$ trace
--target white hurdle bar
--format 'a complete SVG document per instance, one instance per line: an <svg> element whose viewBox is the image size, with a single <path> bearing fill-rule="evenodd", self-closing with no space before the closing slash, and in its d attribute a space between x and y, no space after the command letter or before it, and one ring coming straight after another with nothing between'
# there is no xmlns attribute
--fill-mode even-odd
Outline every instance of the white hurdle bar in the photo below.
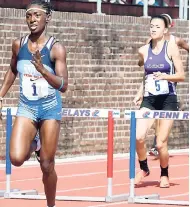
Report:
<svg viewBox="0 0 190 207"><path fill-rule="evenodd" d="M189 120L189 111L154 111L146 110L148 111L140 110L133 111L127 110L126 109L124 113L124 117L127 121L128 119L131 121L130 130L130 188L129 192L128 203L132 203L151 204L155 204L172 205L185 206L189 206L189 201L168 200L161 200L159 195L157 194L148 195L136 196L135 193L134 178L135 180L135 165L136 145L136 119L163 119L184 120Z"/></svg>
<svg viewBox="0 0 190 207"><path fill-rule="evenodd" d="M107 186L107 195L103 197L99 197L77 196L56 196L56 200L75 201L80 201L101 202L108 202L127 201L128 199L129 194L125 194L115 195L112 194L112 190L113 168L113 143L114 119L116 118L120 118L120 110L110 109L86 109L80 108L82 109L68 108L63 108L62 111L62 117L81 117L86 118L84 117L93 118L107 118L108 120L108 139L107 166L108 164L107 171L107 177L108 181ZM4 198L11 199L25 199L40 200L44 200L46 199L45 195L36 195L39 193L35 190L31 190L12 192L9 190L4 193ZM6 107L2 109L2 115L9 115L6 113L10 113L9 118L11 117L12 119L12 115L16 115L17 109L16 107L8 108L10 107ZM10 189L10 178L6 180L8 188Z"/></svg>

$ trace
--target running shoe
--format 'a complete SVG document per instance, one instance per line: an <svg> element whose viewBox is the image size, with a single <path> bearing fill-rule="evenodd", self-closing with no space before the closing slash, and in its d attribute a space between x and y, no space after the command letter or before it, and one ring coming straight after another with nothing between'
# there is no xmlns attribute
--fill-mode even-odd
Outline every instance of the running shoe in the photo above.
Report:
<svg viewBox="0 0 190 207"><path fill-rule="evenodd" d="M152 147L149 151L149 155L157 157L159 155L158 151L156 147Z"/></svg>

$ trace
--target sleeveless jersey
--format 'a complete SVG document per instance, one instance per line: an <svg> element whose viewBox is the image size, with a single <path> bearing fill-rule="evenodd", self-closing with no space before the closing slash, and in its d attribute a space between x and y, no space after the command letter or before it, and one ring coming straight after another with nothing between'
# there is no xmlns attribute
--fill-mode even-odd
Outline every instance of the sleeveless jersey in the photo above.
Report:
<svg viewBox="0 0 190 207"><path fill-rule="evenodd" d="M30 62L33 58L33 54L29 51L28 46L28 41L29 37L28 35L24 37L23 37L21 41L20 48L17 58L17 70L19 74L20 94L20 99L25 102L38 102L38 100L45 100L43 99L55 100L57 96L60 96L59 91L53 88L46 80L36 69L34 65ZM50 37L46 44L45 45L40 52L42 60L43 65L50 73L55 74L55 63L51 61L50 56L50 52L52 47L54 43L55 42L53 37Z"/></svg>
<svg viewBox="0 0 190 207"><path fill-rule="evenodd" d="M147 59L144 64L145 74L145 91L144 96L151 96L168 94L169 95L176 95L176 83L170 81L164 80L154 80L153 77L153 73L155 72L159 72L169 74L173 74L175 73L173 64L172 60L168 57L167 52L167 47L168 43L169 42L165 41L162 49L160 53L158 54L157 55L152 52L152 46L151 42L150 42L148 50L148 54Z"/></svg>

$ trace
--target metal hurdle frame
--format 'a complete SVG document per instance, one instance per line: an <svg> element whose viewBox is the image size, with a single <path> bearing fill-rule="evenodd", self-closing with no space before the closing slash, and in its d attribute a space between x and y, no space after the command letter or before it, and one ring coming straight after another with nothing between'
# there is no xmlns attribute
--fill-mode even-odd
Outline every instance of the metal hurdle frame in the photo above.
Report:
<svg viewBox="0 0 190 207"><path fill-rule="evenodd" d="M10 193L19 193L27 195L33 195L37 194L37 191L35 190L26 190L22 191L18 189L11 189L11 164L9 154L10 149L9 144L11 136L12 130L12 115L16 115L17 108L15 107L13 107L12 110L13 113L11 115L11 109L9 108L3 108L2 111L2 115L6 115L7 116L6 125L6 189L4 190L0 190L0 197L8 197Z"/></svg>
<svg viewBox="0 0 190 207"><path fill-rule="evenodd" d="M166 119L185 120L189 120L189 111L147 111L137 110L135 111L125 110L124 116L126 120L130 119L130 171L130 188L129 192L128 203L132 203L151 204L157 204L174 205L185 206L189 206L189 201L166 200L160 200L160 196L157 194L148 195L136 196L135 193L134 178L135 180L135 165L136 145L136 119Z"/></svg>
<svg viewBox="0 0 190 207"><path fill-rule="evenodd" d="M86 118L84 117L95 118L108 118L108 137L107 160L107 195L103 197L69 196L56 196L56 200L75 201L79 201L102 202L110 202L127 201L130 194L113 195L112 191L113 169L113 145L114 123L114 118L120 118L120 110L108 109L84 109L66 108L62 108L62 117L81 117ZM41 200L46 200L45 195L38 195L38 191L34 190L19 191L13 192L10 189L10 181L11 169L11 165L9 157L9 149L8 144L9 146L11 132L12 128L12 115L16 115L17 108L14 107L10 108L2 108L2 114L7 116L7 129L8 139L6 140L7 146L6 160L9 160L6 163L6 169L9 168L8 174L8 178L6 181L7 188L4 194L4 198L9 199L20 199Z"/></svg>

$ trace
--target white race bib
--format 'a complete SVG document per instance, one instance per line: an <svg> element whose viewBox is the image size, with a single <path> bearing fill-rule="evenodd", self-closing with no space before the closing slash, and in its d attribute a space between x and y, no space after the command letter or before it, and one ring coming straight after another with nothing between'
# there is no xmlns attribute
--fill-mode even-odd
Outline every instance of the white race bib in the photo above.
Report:
<svg viewBox="0 0 190 207"><path fill-rule="evenodd" d="M149 76L147 80L146 81L146 91L147 91L152 94L155 95L160 95L167 94L169 93L169 89L168 82L167 80L155 80L154 81L153 76Z"/></svg>
<svg viewBox="0 0 190 207"><path fill-rule="evenodd" d="M41 98L47 97L48 95L48 82L43 78L26 77L24 75L22 83L22 87L23 95L29 100L37 100Z"/></svg>

